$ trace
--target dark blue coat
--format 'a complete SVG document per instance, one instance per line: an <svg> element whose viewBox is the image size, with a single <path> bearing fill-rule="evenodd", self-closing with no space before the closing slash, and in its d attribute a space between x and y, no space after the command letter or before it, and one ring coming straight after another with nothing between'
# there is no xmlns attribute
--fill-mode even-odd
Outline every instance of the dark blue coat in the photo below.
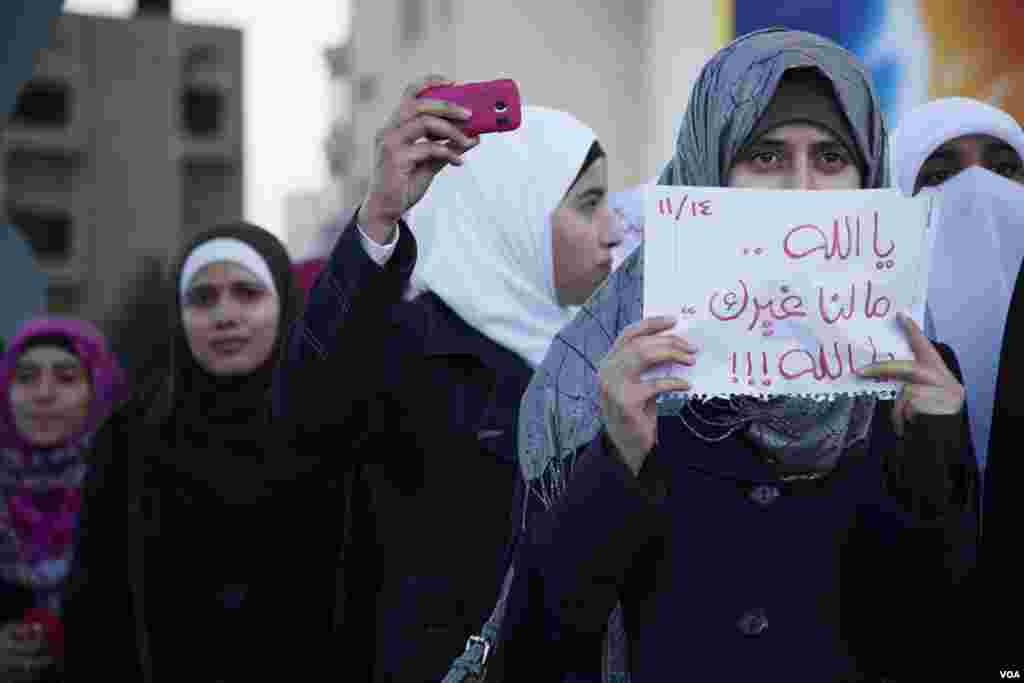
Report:
<svg viewBox="0 0 1024 683"><path fill-rule="evenodd" d="M637 479L606 447L606 436L597 437L580 456L565 497L550 511L530 514L529 541L521 544L503 644L508 680L600 680L601 640L609 613L618 600L622 600L634 683L669 680L878 681L885 675L912 681L942 647L971 628L962 619L962 587L975 564L977 540L977 469L970 446L966 417L921 417L902 441L891 428L891 403L879 402L869 443L844 454L838 469L823 481L784 484L741 435L710 445L693 436L676 417L659 417L659 442Z"/></svg>
<svg viewBox="0 0 1024 683"><path fill-rule="evenodd" d="M524 361L466 324L435 295L428 293L410 301L403 298L415 260L415 240L404 224L396 251L383 268L366 255L354 223L341 236L327 265L310 292L306 311L291 334L287 354L275 380L275 419L296 429L298 449L318 449L357 472L349 494L350 538L343 544L344 588L335 588L334 649L344 648L335 665L353 680L438 681L487 618L497 597L511 548L513 510L521 510L521 491L515 457L518 406L532 373Z"/></svg>

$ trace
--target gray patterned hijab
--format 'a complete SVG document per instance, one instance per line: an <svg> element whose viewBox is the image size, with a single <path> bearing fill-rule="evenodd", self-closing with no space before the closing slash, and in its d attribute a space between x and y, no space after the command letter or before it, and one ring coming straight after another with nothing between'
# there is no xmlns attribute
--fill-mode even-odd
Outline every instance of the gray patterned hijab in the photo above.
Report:
<svg viewBox="0 0 1024 683"><path fill-rule="evenodd" d="M877 188L888 185L886 154L887 137L880 106L868 74L853 55L831 41L811 33L770 28L740 37L721 50L703 69L693 89L673 157L659 178L660 185L723 186L733 158L740 152L766 110L786 70L814 67L831 82L838 102L849 123L863 160L864 187ZM565 487L575 453L598 435L603 427L598 401L597 369L622 329L642 318L643 248L642 244L600 287L568 326L556 337L523 398L520 421L520 463L529 488L549 507ZM738 431L756 443L765 458L777 466L782 476L802 476L829 471L844 451L867 438L876 399L841 397L826 401L793 398L761 399L739 397L697 404L680 398L660 403L659 414L677 414L687 428L706 441L721 441Z"/></svg>

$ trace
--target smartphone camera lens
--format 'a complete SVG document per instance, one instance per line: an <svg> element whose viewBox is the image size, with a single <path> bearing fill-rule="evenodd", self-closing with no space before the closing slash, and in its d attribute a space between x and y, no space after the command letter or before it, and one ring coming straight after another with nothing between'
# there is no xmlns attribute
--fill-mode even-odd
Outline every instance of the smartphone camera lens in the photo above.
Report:
<svg viewBox="0 0 1024 683"><path fill-rule="evenodd" d="M495 112L500 113L507 111L508 107L504 101L499 100L495 104L494 108Z"/></svg>
<svg viewBox="0 0 1024 683"><path fill-rule="evenodd" d="M505 126L510 125L510 119L505 116L501 116L496 119L497 125L501 126Z"/></svg>

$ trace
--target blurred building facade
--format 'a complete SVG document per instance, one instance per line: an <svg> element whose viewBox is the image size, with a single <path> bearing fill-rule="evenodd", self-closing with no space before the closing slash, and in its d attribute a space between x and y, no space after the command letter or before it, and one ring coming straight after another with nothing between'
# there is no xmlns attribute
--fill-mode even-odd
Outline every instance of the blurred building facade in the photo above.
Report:
<svg viewBox="0 0 1024 683"><path fill-rule="evenodd" d="M352 182L353 151L355 142L352 116L351 43L328 47L324 54L328 69L329 83L329 126L324 141L324 152L329 174L328 184L319 190L295 192L286 197L284 211L286 244L293 259L302 259L319 255L333 243L327 236L340 213L347 207L357 201Z"/></svg>
<svg viewBox="0 0 1024 683"><path fill-rule="evenodd" d="M372 162L373 135L396 104L406 84L426 74L440 73L463 82L509 77L519 82L524 102L567 110L595 129L610 158L610 183L613 190L645 182L657 175L673 151L678 126L693 83L702 65L733 35L730 2L683 3L676 0L639 0L626 2L523 0L511 4L469 0L351 0L351 27L347 59L352 89L351 159L348 174L354 197L363 196Z"/></svg>
<svg viewBox="0 0 1024 683"><path fill-rule="evenodd" d="M3 155L4 205L11 223L23 233L49 278L48 305L51 312L81 315L103 324L142 266L155 258L166 265L185 239L221 220L238 220L243 214L242 33L235 29L177 23L169 19L169 3L140 3L138 15L129 19L64 14L55 21L48 46L38 52L33 78L21 91L14 113L0 136Z"/></svg>

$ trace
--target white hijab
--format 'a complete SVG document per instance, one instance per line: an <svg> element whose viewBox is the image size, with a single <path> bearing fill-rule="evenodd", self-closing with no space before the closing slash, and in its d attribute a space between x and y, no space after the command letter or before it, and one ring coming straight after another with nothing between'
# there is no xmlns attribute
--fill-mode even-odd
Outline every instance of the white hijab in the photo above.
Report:
<svg viewBox="0 0 1024 683"><path fill-rule="evenodd" d="M892 135L891 153L892 175L901 191L909 196L913 193L917 176L928 157L949 140L968 135L988 135L1008 143L1024 160L1024 131L1014 118L1002 110L977 100L959 97L937 99L914 109L903 117L899 127Z"/></svg>
<svg viewBox="0 0 1024 683"><path fill-rule="evenodd" d="M435 178L423 199L408 213L408 222L416 238L419 251L412 282L415 289L432 291L470 325L498 344L517 353L534 368L542 361L554 336L574 317L577 308L559 306L555 290L551 217L576 177L597 135L567 113L538 107L525 107L521 126L517 131L484 136L479 146L465 155L465 166L446 168Z"/></svg>
<svg viewBox="0 0 1024 683"><path fill-rule="evenodd" d="M981 167L972 167L961 172L938 188L927 191L940 193L927 301L934 337L950 345L957 354L963 374L975 451L982 468L986 464L997 378L1008 309L1024 255L1024 186Z"/></svg>
<svg viewBox="0 0 1024 683"><path fill-rule="evenodd" d="M936 192L940 197L930 270L925 333L950 345L956 352L963 372L973 443L981 468L986 465L999 361L1009 305L1024 255L1024 186L982 168L968 168L936 188L925 188L922 192ZM1024 130L1010 115L990 105L967 98L945 98L922 105L905 116L892 139L893 176L902 192L912 195L919 171L929 156L944 143L963 135L990 135L1011 145L1024 160Z"/></svg>

